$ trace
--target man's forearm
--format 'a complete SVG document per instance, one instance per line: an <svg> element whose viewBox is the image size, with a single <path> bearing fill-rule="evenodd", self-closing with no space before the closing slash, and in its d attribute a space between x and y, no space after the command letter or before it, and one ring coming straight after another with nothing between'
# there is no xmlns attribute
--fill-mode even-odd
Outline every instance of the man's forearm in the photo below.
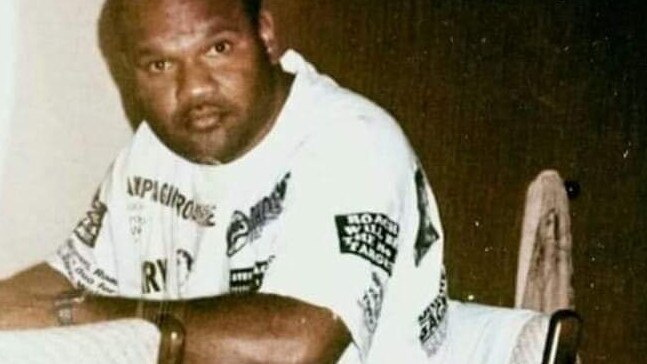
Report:
<svg viewBox="0 0 647 364"><path fill-rule="evenodd" d="M40 264L16 275L6 280L0 281L0 329L16 329L49 327L59 325L56 303L60 298L62 293L72 290L72 285L61 275L45 264ZM74 323L87 323L136 316L137 301L133 300L116 298L106 298L95 296L87 296L83 303L72 307Z"/></svg>
<svg viewBox="0 0 647 364"><path fill-rule="evenodd" d="M6 280L0 281L0 329L34 328L51 326L56 324L56 317L53 311L53 299L61 292L71 288L70 284L60 275L43 263Z"/></svg>
<svg viewBox="0 0 647 364"><path fill-rule="evenodd" d="M223 295L215 297L185 301L140 301L89 296L80 309L79 319L83 321L138 316L163 326L168 317L177 318L183 325L185 333L185 363L332 363L336 362L350 342L350 336L342 321L326 309L306 304L297 300L281 296L258 294L241 295Z"/></svg>
<svg viewBox="0 0 647 364"><path fill-rule="evenodd" d="M306 304L300 301L282 296L259 294L229 294L215 297L185 301L162 302L144 301L136 311L145 318L163 326L165 318L171 316L182 322L186 334L185 343L185 363L335 363L350 342L350 335L342 322L330 310Z"/></svg>
<svg viewBox="0 0 647 364"><path fill-rule="evenodd" d="M326 309L306 304L298 300L274 295L250 294L246 295L226 295L208 299L191 301L186 308L185 326L187 335L186 340L186 363L216 362L221 363L332 363L336 362L350 342L350 336L342 321Z"/></svg>
<svg viewBox="0 0 647 364"><path fill-rule="evenodd" d="M186 332L186 350L185 363L274 363L332 363L337 360L350 341L350 336L343 323L328 310L285 297L259 294L228 295L182 302L157 302L87 295L83 302L72 307L74 323L86 323L131 317L141 317L160 325L163 314L170 314L182 321ZM0 329L33 328L58 325L55 303L60 294L73 288L63 277L46 266L39 266L6 282L0 282Z"/></svg>

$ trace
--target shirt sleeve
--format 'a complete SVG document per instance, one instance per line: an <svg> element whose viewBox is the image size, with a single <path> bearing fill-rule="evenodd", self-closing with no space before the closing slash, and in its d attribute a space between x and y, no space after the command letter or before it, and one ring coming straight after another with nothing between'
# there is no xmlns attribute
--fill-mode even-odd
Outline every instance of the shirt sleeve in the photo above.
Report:
<svg viewBox="0 0 647 364"><path fill-rule="evenodd" d="M448 292L447 279L443 264L443 252L444 236L435 199L422 169L419 165L414 176L416 195L416 233L413 239L403 241L399 258L397 275L391 279L388 295L383 308L379 327L374 337L368 360L370 364L399 362L408 363L446 363L446 357L449 320L448 315Z"/></svg>
<svg viewBox="0 0 647 364"><path fill-rule="evenodd" d="M118 291L118 283L115 273L115 266L114 247L112 241L110 211L107 201L111 191L111 172L108 175L96 193L89 209L74 229L69 237L47 261L50 266L62 274L77 288L82 288L101 295L116 295Z"/></svg>
<svg viewBox="0 0 647 364"><path fill-rule="evenodd" d="M391 280L397 273L403 248L412 249L418 226L418 213L416 208L415 163L407 148L395 145L384 151L380 146L389 144L367 140L368 136L355 135L342 136L332 149L326 149L326 153L314 154L292 171L292 185L278 239L276 256L265 276L261 292L290 296L318 306L327 307L340 317L351 333L354 345L362 362L367 355L374 335L380 323L381 311Z"/></svg>

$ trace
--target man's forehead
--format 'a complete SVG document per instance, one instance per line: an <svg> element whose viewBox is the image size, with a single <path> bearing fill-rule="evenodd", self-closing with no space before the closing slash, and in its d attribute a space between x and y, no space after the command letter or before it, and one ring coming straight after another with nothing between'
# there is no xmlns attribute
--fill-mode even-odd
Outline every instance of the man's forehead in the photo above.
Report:
<svg viewBox="0 0 647 364"><path fill-rule="evenodd" d="M163 38L180 34L190 34L196 32L203 32L207 29L216 29L220 27L232 30L238 28L241 24L241 20L245 20L244 10L241 0L121 0L123 7L121 8L122 30L129 42L153 38Z"/></svg>
<svg viewBox="0 0 647 364"><path fill-rule="evenodd" d="M176 23L183 20L196 20L207 21L213 19L229 20L234 19L241 15L244 11L243 10L242 0L121 0L121 13L122 19L126 22L125 26L138 28L137 27L145 25L162 26L171 22Z"/></svg>

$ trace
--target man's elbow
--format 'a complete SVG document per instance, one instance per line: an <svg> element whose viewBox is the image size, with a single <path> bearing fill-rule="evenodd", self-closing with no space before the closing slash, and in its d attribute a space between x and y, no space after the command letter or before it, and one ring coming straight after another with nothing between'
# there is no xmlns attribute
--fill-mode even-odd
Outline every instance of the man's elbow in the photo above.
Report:
<svg viewBox="0 0 647 364"><path fill-rule="evenodd" d="M339 340L332 342L314 341L301 337L286 338L259 339L247 340L241 338L213 340L203 345L188 342L189 347L185 355L185 363L203 363L207 362L249 364L313 364L336 363L351 340Z"/></svg>
<svg viewBox="0 0 647 364"><path fill-rule="evenodd" d="M239 350L252 354L248 363L281 364L319 364L336 363L351 342L351 337L342 321L336 320L332 328L329 324L320 324L304 327L302 331L296 335L256 339L249 343L248 350ZM242 341L242 346L246 346Z"/></svg>
<svg viewBox="0 0 647 364"><path fill-rule="evenodd" d="M295 339L290 345L289 352L294 354L288 357L289 363L298 364L329 363L336 363L349 345L351 344L351 336L345 325L338 318L329 324L330 327L312 327L308 333ZM284 359L283 363L287 362Z"/></svg>

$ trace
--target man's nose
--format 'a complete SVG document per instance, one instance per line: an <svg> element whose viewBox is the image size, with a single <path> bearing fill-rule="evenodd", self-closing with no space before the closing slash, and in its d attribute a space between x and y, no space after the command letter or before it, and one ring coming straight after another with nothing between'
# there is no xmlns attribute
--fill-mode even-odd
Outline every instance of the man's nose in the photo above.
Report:
<svg viewBox="0 0 647 364"><path fill-rule="evenodd" d="M179 80L178 81L177 98L180 100L189 100L202 97L213 93L217 88L217 83L209 69L206 65L197 62L195 63L188 63L183 65L178 75Z"/></svg>

